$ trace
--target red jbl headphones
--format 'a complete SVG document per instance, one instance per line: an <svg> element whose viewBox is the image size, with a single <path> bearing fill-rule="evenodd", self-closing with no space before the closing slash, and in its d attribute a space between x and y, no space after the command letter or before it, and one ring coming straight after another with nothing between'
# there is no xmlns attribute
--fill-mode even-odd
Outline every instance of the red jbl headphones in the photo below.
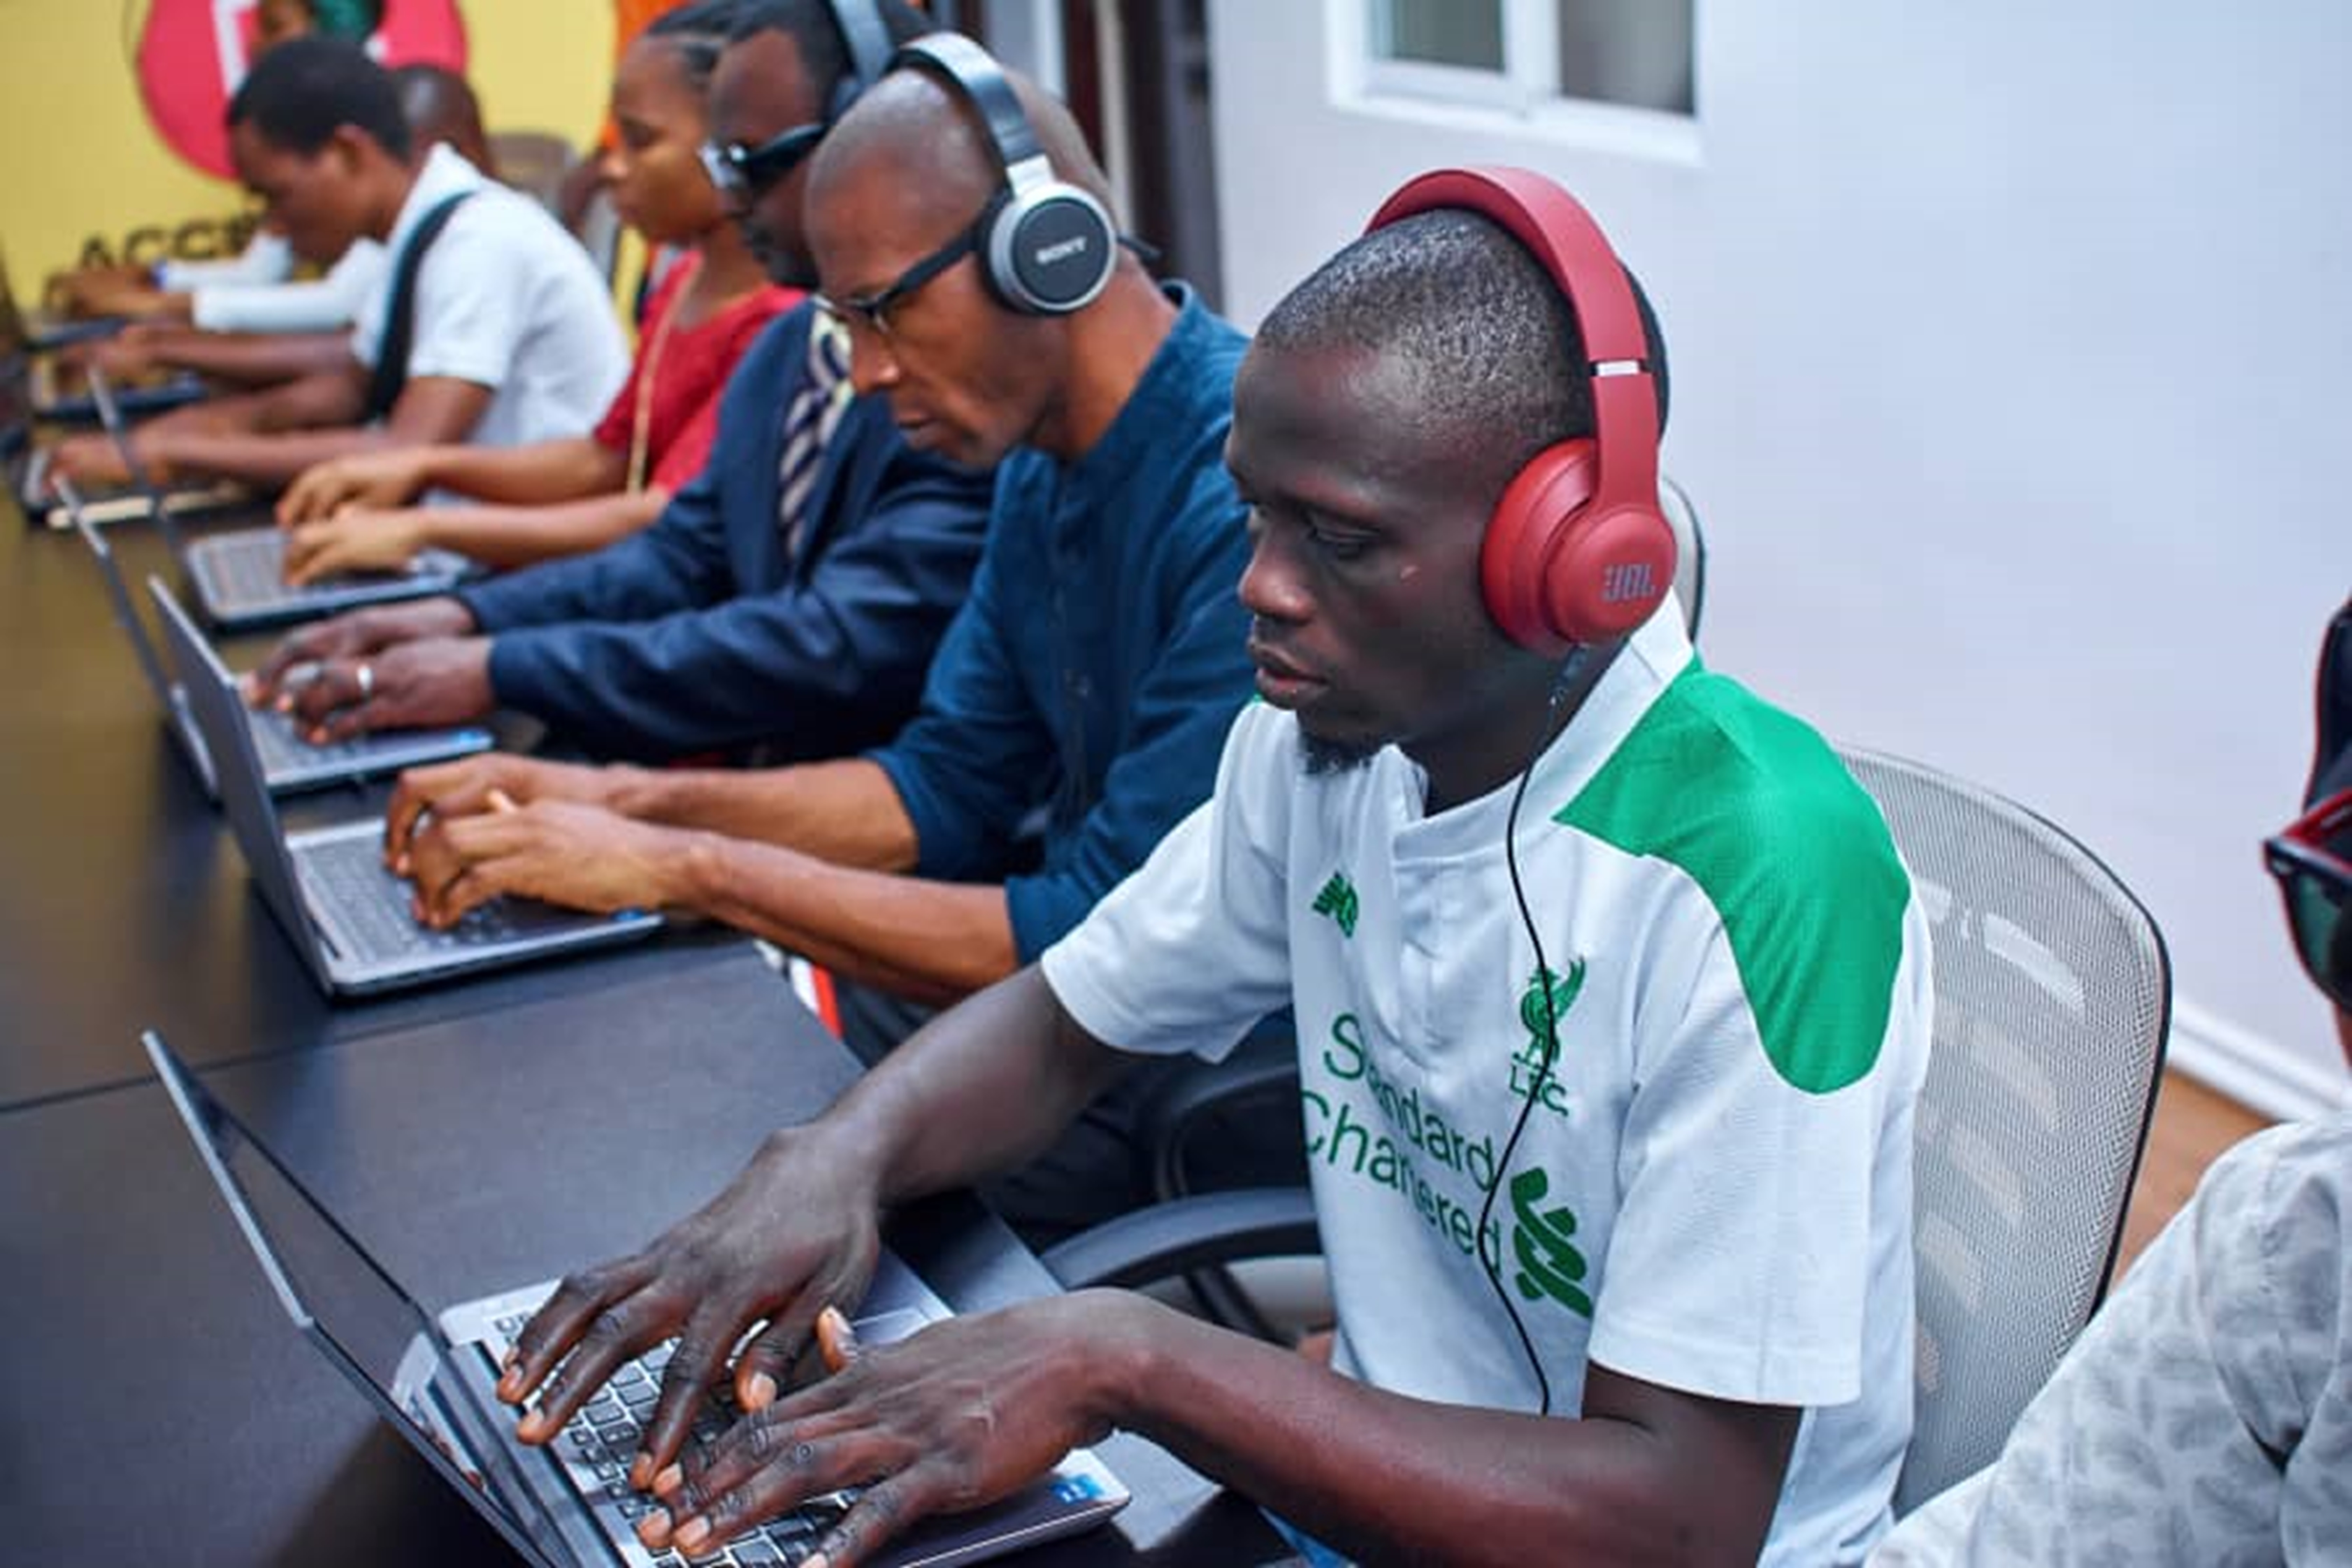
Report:
<svg viewBox="0 0 2352 1568"><path fill-rule="evenodd" d="M1628 633L1649 616L1669 590L1676 562L1675 536L1658 504L1658 409L1640 311L1619 260L1591 215L1558 184L1526 169L1494 166L1431 172L1411 181L1382 204L1366 232L1433 208L1468 210L1500 225L1538 260L1566 299L1581 331L1594 411L1595 435L1555 444L1530 458L1508 485L1486 527L1481 554L1482 586L1488 613L1514 641L1549 657Z"/></svg>

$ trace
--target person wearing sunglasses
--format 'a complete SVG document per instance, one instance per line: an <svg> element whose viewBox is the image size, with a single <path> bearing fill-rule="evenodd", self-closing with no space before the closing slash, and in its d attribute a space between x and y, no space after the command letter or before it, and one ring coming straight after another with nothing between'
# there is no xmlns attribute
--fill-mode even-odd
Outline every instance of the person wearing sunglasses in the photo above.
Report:
<svg viewBox="0 0 2352 1568"><path fill-rule="evenodd" d="M437 598L348 614L294 632L255 673L248 699L282 707L321 739L397 726L461 722L501 707L532 714L586 753L650 762L698 754L775 761L838 757L888 740L910 717L939 641L967 594L986 524L992 476L914 450L897 429L885 399L853 395L837 344L812 303L778 315L744 353L721 395L709 458L645 530L582 556L527 567ZM709 139L754 148L825 121L858 95L857 78L826 8L747 0L709 80ZM721 188L719 200L773 283L805 289L816 281L799 219L805 175L765 162L757 190ZM919 36L929 24L898 0L882 0L877 14L893 41Z"/></svg>
<svg viewBox="0 0 2352 1568"><path fill-rule="evenodd" d="M2027 1409L1994 1463L1915 1510L1882 1543L1872 1568L2107 1563L2202 1568L2210 1563L2352 1563L2352 1111L2273 1128L2241 1142L2212 1163L2194 1195L2131 1269ZM2263 860L2280 888L2292 950L2333 1011L2336 1029L2352 1064L2352 600L2346 602L2325 636L2317 679L2317 745L2302 815L2264 843Z"/></svg>

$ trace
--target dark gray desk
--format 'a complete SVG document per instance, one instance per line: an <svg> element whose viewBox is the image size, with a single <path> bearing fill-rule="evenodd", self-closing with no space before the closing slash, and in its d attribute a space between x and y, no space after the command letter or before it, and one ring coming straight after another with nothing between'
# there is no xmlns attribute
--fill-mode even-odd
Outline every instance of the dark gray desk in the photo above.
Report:
<svg viewBox="0 0 2352 1568"><path fill-rule="evenodd" d="M6 846L0 916L0 1107L68 1094L143 1077L137 1030L162 1022L189 1036L196 1064L311 1045L468 1010L499 995L551 993L569 984L573 966L509 972L373 1004L328 1005L251 889L236 848L167 734L109 610L97 570L77 535L24 530L11 504L0 510L0 840ZM289 826L312 826L379 811L389 789L381 784L336 788L285 803ZM109 531L127 574L170 573L169 557L145 524ZM268 644L256 638L232 647L250 660ZM717 932L686 936L685 946L723 940Z"/></svg>
<svg viewBox="0 0 2352 1568"><path fill-rule="evenodd" d="M727 1179L769 1126L815 1111L853 1068L741 942L698 932L592 962L543 966L363 1006L328 1006L253 895L226 831L170 748L77 538L31 531L0 509L0 1277L7 1282L0 1358L0 1497L11 1562L499 1563L506 1551L298 1337L263 1286L136 1048L137 1029L157 1026L429 1306L554 1274L642 1243ZM1119 1438L1104 1452L1139 1497L1116 1527L1023 1561L1252 1564L1282 1556L1255 1514L1145 1445ZM897 1221L892 1242L961 1310L982 1309L1051 1289L1041 1269L969 1198L929 1204ZM378 807L383 791L331 793L290 815L317 822ZM111 535L133 571L160 567L161 547L138 525ZM667 1091L630 1093L658 1066Z"/></svg>

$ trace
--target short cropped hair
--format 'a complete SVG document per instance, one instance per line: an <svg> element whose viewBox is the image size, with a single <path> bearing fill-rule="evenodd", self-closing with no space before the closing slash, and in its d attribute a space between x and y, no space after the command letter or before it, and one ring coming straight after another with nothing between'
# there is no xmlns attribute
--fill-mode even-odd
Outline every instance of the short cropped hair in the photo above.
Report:
<svg viewBox="0 0 2352 1568"><path fill-rule="evenodd" d="M1417 433L1459 453L1469 472L1507 478L1548 446L1594 433L1594 413L1582 337L1571 310L1546 268L1495 222L1463 209L1440 209L1412 216L1364 236L1339 252L1276 306L1256 334L1260 348L1353 347L1402 354L1426 390ZM1647 298L1628 271L1643 325L1663 430L1668 402L1664 342Z"/></svg>
<svg viewBox="0 0 2352 1568"><path fill-rule="evenodd" d="M229 104L226 121L230 127L249 123L269 144L308 156L321 151L342 125L354 126L397 160L408 159L412 140L392 75L354 44L312 37L294 38L267 52L255 64Z"/></svg>
<svg viewBox="0 0 2352 1568"><path fill-rule="evenodd" d="M938 24L902 0L744 0L729 41L739 42L764 32L782 32L795 40L806 73L820 97L830 102L852 63L835 14L836 5L871 3L880 17L886 36L893 47L936 30Z"/></svg>
<svg viewBox="0 0 2352 1568"><path fill-rule="evenodd" d="M690 87L697 91L706 90L721 54L751 7L745 0L693 0L658 16L643 31L642 37L660 39L676 50Z"/></svg>

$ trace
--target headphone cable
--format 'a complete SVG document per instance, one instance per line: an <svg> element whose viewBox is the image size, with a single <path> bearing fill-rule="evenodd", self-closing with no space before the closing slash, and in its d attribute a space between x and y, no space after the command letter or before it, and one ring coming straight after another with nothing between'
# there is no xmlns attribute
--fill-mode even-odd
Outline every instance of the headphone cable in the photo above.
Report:
<svg viewBox="0 0 2352 1568"><path fill-rule="evenodd" d="M1489 1253L1489 1230L1495 1202L1534 1108L1553 1072L1559 1050L1549 971L1537 925L1531 912L1516 857L1516 826L1521 805L1537 765L1557 733L1556 717L1588 665L1592 648L1580 643L1569 651L1547 702L1547 721L1519 776L1507 816L1505 844L1507 866L1517 912L1536 954L1536 987L1541 994L1544 1023L1543 1051L1523 1103L1495 1168L1495 1178L1482 1204L1476 1229L1478 1251L1489 1282L1512 1325L1537 1381L1539 1394L1538 1415L1551 1415L1552 1393L1542 1360L1502 1280L1499 1237Z"/></svg>

